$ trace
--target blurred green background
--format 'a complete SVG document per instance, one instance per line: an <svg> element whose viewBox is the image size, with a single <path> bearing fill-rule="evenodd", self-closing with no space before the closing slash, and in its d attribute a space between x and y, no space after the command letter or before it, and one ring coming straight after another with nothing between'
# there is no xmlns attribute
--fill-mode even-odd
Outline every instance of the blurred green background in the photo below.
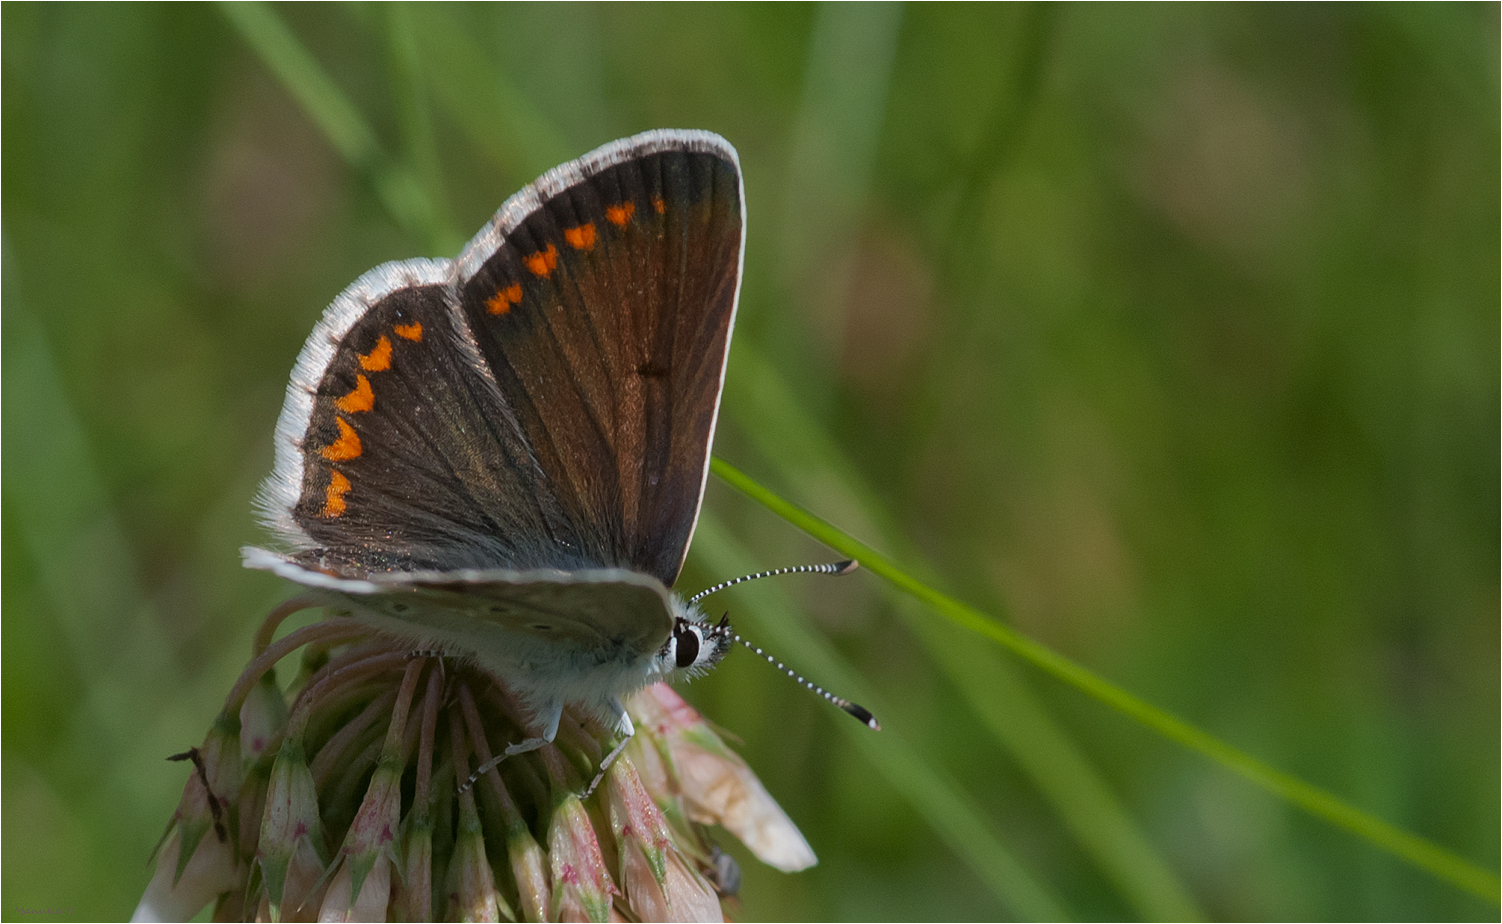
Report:
<svg viewBox="0 0 1502 924"><path fill-rule="evenodd" d="M746 273L716 453L900 561L919 575L1198 726L1496 872L1499 840L1499 131L1498 5L830 6L301 6L272 8L370 126L390 160L351 167L219 7L5 4L3 8L3 909L8 919L128 916L188 770L161 758L199 741L248 654L251 628L289 588L239 566L239 546L264 539L250 512L293 357L325 304L367 267L416 255L451 256L509 194L549 166L646 127L708 127L739 147L748 201ZM1001 917L1363 919L1495 918L1498 909L1315 820L899 598L871 576L783 579L716 597L741 628L829 686L868 698L888 730L874 736L741 653L685 693L728 731L822 857L815 870L787 877L742 858L746 919L988 919ZM683 589L749 569L828 559L828 552L713 479ZM380 176L415 177L419 220L392 215Z"/></svg>

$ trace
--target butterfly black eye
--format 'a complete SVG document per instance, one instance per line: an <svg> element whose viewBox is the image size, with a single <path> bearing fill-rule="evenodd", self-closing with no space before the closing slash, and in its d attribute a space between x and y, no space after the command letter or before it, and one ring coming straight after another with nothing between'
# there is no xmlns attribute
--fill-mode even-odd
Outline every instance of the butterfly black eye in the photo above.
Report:
<svg viewBox="0 0 1502 924"><path fill-rule="evenodd" d="M698 635L693 629L685 624L681 623L675 630L676 650L676 663L678 668L682 669L692 666L698 658L700 643Z"/></svg>

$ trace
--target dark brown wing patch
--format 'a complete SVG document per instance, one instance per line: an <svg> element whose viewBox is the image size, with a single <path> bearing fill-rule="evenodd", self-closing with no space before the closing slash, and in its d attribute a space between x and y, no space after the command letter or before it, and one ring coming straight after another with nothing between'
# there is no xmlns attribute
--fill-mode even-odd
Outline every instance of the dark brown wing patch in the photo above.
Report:
<svg viewBox="0 0 1502 924"><path fill-rule="evenodd" d="M504 398L587 557L596 565L626 567L654 575L671 586L678 573L698 509L738 284L742 226L739 175L733 163L712 152L670 150L628 158L556 194L523 220L460 288L458 301Z"/></svg>
<svg viewBox="0 0 1502 924"><path fill-rule="evenodd" d="M314 565L344 574L470 567L517 567L547 556L560 562L578 558L571 526L552 498L515 422L494 388L462 346L443 285L402 288L374 303L344 335L319 383L303 444L303 484L292 516L320 548L305 555Z"/></svg>

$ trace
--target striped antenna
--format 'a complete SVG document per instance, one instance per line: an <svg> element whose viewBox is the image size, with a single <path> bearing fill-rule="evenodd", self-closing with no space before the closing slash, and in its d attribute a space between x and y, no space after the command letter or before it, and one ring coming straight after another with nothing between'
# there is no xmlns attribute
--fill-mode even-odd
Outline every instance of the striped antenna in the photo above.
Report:
<svg viewBox="0 0 1502 924"><path fill-rule="evenodd" d="M728 632L734 640L750 650L803 687L820 696L854 717L873 730L880 730L880 724L873 715L863 707L828 691L807 679L761 648L752 644L740 635L730 630L727 615L713 631L722 635ZM743 582L767 577L797 573L816 573L836 575L849 574L858 568L858 562L853 559L834 563L787 567L755 573L720 583L693 596L688 602L692 605L711 594Z"/></svg>
<svg viewBox="0 0 1502 924"><path fill-rule="evenodd" d="M858 568L858 562L853 559L840 562L815 565L804 565L775 569L747 575L724 582L702 591L690 598L688 602L691 605L716 592L744 582L774 576L796 573L817 573L837 575L844 575L852 572Z"/></svg>
<svg viewBox="0 0 1502 924"><path fill-rule="evenodd" d="M880 731L880 725L874 716L865 708L846 699L833 694L805 678L759 647L752 644L737 633L733 633L734 640L749 649L801 685L835 705L854 717L873 730Z"/></svg>

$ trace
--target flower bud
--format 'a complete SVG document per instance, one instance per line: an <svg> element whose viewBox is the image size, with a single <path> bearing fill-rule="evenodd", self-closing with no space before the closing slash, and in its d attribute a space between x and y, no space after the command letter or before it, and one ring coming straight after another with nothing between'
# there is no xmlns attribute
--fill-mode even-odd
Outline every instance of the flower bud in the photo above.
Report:
<svg viewBox="0 0 1502 924"><path fill-rule="evenodd" d="M722 913L715 891L687 862L675 845L672 833L629 758L623 756L611 767L606 784L611 828L616 840L619 857L620 879L631 911L642 921L722 921Z"/></svg>
<svg viewBox="0 0 1502 924"><path fill-rule="evenodd" d="M604 922L609 918L614 887L588 814L576 794L566 792L553 810L548 827L548 849L554 892L552 917L556 920Z"/></svg>
<svg viewBox="0 0 1502 924"><path fill-rule="evenodd" d="M652 736L666 756L669 769L684 798L690 819L699 823L719 824L742 841L759 860L787 873L814 866L818 861L810 846L743 759L729 749L703 718L668 686L655 683L632 699L645 731Z"/></svg>
<svg viewBox="0 0 1502 924"><path fill-rule="evenodd" d="M337 869L328 889L319 914L320 921L384 921L390 896L391 871L395 858L395 843L401 820L401 785L402 765L399 760L382 760L371 779L364 798L346 836L337 864Z"/></svg>
<svg viewBox="0 0 1502 924"><path fill-rule="evenodd" d="M466 792L460 799L460 823L449 873L448 906L447 913L450 918L465 921L489 921L514 920L515 916L496 888L494 873L487 856L482 827L475 806L472 793Z"/></svg>
<svg viewBox="0 0 1502 924"><path fill-rule="evenodd" d="M256 857L260 866L272 917L296 915L301 907L313 900L327 865L316 788L299 740L286 738L278 752L268 784Z"/></svg>
<svg viewBox="0 0 1502 924"><path fill-rule="evenodd" d="M158 855L157 869L134 915L135 920L174 920L189 917L222 894L239 886L243 877L232 832L233 799L238 793L241 782L239 744L234 721L221 717L211 729L202 746L173 758L192 761L193 769Z"/></svg>
<svg viewBox="0 0 1502 924"><path fill-rule="evenodd" d="M239 712L241 730L239 738L240 754L244 767L249 768L262 758L267 748L273 744L285 728L288 716L288 710L285 698L276 681L274 670L268 670L249 692Z"/></svg>

